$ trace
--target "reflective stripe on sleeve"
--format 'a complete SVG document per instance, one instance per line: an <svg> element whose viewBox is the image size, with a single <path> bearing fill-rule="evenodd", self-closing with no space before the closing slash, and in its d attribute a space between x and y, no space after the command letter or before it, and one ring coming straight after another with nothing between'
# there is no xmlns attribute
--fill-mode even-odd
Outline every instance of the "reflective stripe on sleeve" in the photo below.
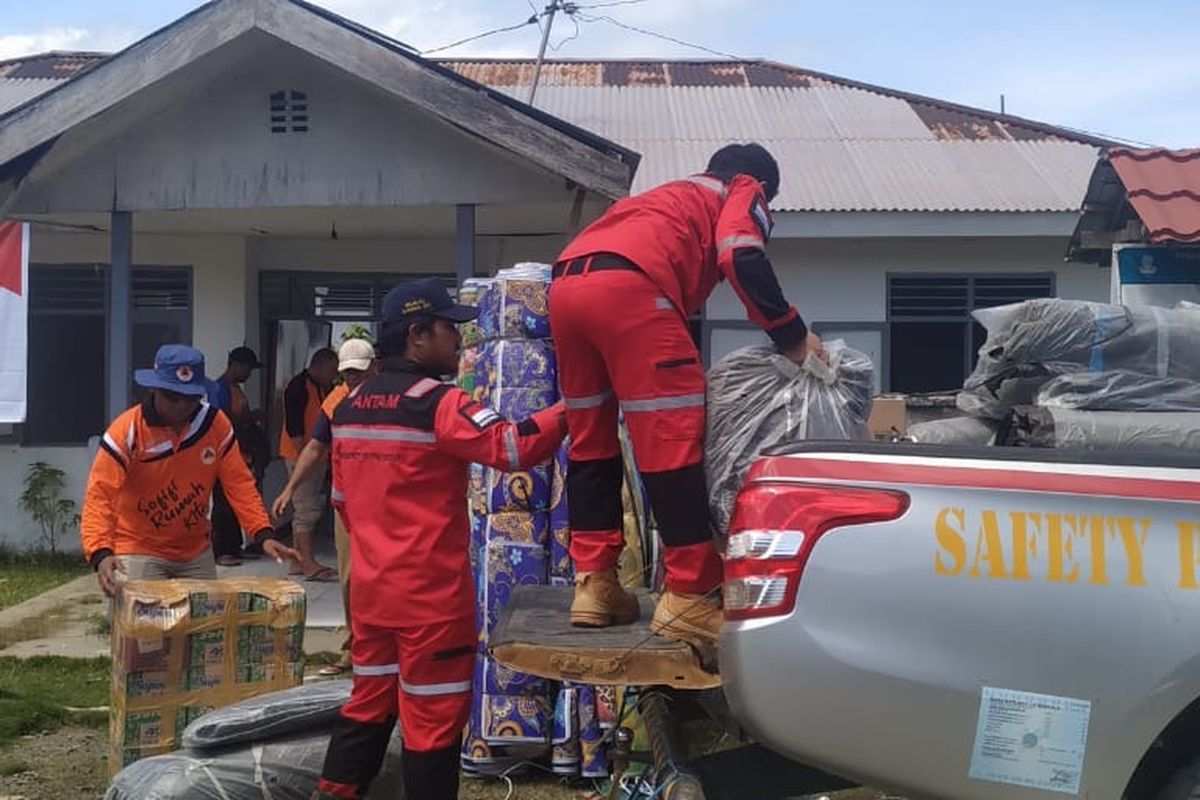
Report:
<svg viewBox="0 0 1200 800"><path fill-rule="evenodd" d="M765 249L765 243L761 237L741 235L727 237L719 242L717 246L718 252L722 254L732 249L741 248L748 248Z"/></svg>

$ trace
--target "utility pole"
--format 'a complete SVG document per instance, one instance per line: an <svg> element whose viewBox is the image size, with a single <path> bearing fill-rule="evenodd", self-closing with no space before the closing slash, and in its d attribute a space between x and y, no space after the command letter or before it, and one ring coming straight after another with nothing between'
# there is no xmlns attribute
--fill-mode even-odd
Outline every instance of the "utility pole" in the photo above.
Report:
<svg viewBox="0 0 1200 800"><path fill-rule="evenodd" d="M561 8L560 4L561 0L551 0L542 13L547 15L537 59L535 63L532 83L527 100L528 104L532 106L537 89L543 62L556 12Z"/></svg>

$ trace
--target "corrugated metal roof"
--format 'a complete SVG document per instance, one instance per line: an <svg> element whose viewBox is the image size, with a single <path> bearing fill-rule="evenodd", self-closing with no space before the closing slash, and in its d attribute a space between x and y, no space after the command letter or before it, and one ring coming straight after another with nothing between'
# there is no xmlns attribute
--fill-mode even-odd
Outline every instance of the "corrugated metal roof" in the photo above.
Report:
<svg viewBox="0 0 1200 800"><path fill-rule="evenodd" d="M643 159L632 186L635 192L702 170L710 153L725 143L754 140L768 147L780 163L783 181L774 209L803 211L1078 211L1099 149L1065 131L1040 131L1025 125L1017 127L998 115L919 105L909 98L823 80L808 82L761 81L764 85L716 85L716 81L681 81L668 63L658 72L642 65L623 74L639 76L631 85L615 85L605 64L551 63L536 94L536 106L642 153ZM525 62L502 62L493 69L479 62L446 62L473 79L496 78L495 87L522 100L527 94L533 66Z"/></svg>
<svg viewBox="0 0 1200 800"><path fill-rule="evenodd" d="M25 79L15 80L0 78L0 115L41 94L58 85L61 81L42 79Z"/></svg>
<svg viewBox="0 0 1200 800"><path fill-rule="evenodd" d="M0 61L0 115L45 92L107 58L106 54L92 53L53 52Z"/></svg>
<svg viewBox="0 0 1200 800"><path fill-rule="evenodd" d="M1182 150L1113 148L1108 154L1108 159L1124 187L1128 201L1147 229L1149 241L1153 243L1182 242L1200 242L1200 149Z"/></svg>
<svg viewBox="0 0 1200 800"><path fill-rule="evenodd" d="M108 58L108 54L91 52L73 52L55 51L0 61L0 77L11 80L26 79L40 79L65 80Z"/></svg>
<svg viewBox="0 0 1200 800"><path fill-rule="evenodd" d="M1047 125L767 61L548 61L543 65L535 107L643 154L633 187L634 192L701 170L712 151L729 142L755 140L767 146L780 162L784 184L774 204L776 210L822 211L1077 211L1081 205L1099 149L1115 143ZM524 101L533 76L532 60L448 60L439 62L460 74ZM69 76L97 62L97 54L59 54L0 63L0 71ZM0 114L56 83L53 79L20 80L0 76Z"/></svg>

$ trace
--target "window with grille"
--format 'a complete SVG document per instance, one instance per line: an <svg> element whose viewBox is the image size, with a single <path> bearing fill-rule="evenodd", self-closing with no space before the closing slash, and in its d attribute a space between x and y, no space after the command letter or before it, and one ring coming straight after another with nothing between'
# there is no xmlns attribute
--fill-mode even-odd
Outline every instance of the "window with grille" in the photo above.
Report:
<svg viewBox="0 0 1200 800"><path fill-rule="evenodd" d="M270 129L273 134L289 133L303 133L309 131L309 121L308 98L306 93L298 90L281 90L273 92L270 96L269 106L270 110Z"/></svg>
<svg viewBox="0 0 1200 800"><path fill-rule="evenodd" d="M971 317L971 311L1037 298L1054 296L1054 277L1052 273L1024 273L982 276L955 274L926 273L914 275L889 275L888 280L888 304L890 389L896 392L915 393L957 390L973 368L984 339L983 329Z"/></svg>
<svg viewBox="0 0 1200 800"><path fill-rule="evenodd" d="M106 406L109 302L108 264L31 264L29 306L28 414L19 436L24 445L78 445L105 430L109 416ZM185 267L135 267L131 276L132 367L151 366L155 350L163 343L191 341L191 271Z"/></svg>

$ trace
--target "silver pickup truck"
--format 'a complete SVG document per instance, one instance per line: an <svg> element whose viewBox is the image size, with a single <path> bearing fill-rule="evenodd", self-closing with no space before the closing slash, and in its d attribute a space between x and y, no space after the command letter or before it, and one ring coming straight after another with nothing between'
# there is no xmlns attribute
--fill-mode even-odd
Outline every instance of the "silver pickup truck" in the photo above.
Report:
<svg viewBox="0 0 1200 800"><path fill-rule="evenodd" d="M719 652L726 697L736 717L759 742L797 761L903 795L954 800L1049 797L1200 799L1200 461L1093 452L999 448L968 450L889 444L803 444L769 453L756 464L739 496L727 551L726 625Z"/></svg>

